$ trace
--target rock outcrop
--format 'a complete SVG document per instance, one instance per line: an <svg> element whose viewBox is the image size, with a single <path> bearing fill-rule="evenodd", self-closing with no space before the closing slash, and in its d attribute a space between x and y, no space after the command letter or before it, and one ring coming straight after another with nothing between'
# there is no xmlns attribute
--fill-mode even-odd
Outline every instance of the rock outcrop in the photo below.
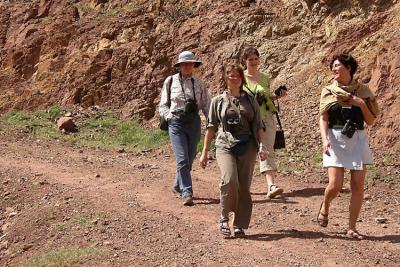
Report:
<svg viewBox="0 0 400 267"><path fill-rule="evenodd" d="M151 120L156 114L163 78L174 72L173 63L181 50L193 50L204 63L198 74L205 80L212 94L220 90L220 66L229 59L239 59L240 52L247 46L252 45L259 48L265 70L274 78L273 88L285 82L289 88L289 96L280 103L283 110L283 121L291 140L289 146L314 147L319 140L318 127L318 104L320 88L329 82L330 76L327 64L334 53L345 52L353 54L359 61L361 66L357 77L368 83L377 95L384 110L371 130L373 146L391 146L395 151L399 151L398 125L400 72L399 45L400 3L396 1L362 0L336 1L325 0L293 1L269 1L265 0L232 2L196 0L137 1L77 0L64 1L56 0L27 1L16 0L0 2L0 110L5 111L13 108L24 109L39 109L50 105L77 106L87 107L97 105L118 111L125 117L138 117L144 120Z"/></svg>

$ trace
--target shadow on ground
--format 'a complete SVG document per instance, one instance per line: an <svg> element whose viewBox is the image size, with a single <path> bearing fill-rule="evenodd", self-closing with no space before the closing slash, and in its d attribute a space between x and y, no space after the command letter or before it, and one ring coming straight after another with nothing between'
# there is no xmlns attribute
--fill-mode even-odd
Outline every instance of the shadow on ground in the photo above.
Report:
<svg viewBox="0 0 400 267"><path fill-rule="evenodd" d="M362 241L366 240L371 241L387 241L391 243L400 243L400 235L395 235L373 236L364 236L364 239L360 240L347 237L345 233L324 233L316 231L301 231L294 229L289 230L281 230L277 231L278 233L265 234L261 234L247 235L243 238L251 240L260 241L271 241L278 240L286 238L313 239L320 239L322 243L324 239L340 239L350 241Z"/></svg>

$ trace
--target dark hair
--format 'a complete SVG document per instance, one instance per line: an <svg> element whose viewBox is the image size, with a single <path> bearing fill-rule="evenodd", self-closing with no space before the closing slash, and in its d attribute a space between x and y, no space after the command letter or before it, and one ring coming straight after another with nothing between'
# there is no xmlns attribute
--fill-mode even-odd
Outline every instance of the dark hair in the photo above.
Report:
<svg viewBox="0 0 400 267"><path fill-rule="evenodd" d="M243 84L244 86L246 82L244 73L243 69L239 64L235 63L226 63L223 69L223 80L226 88L227 86L227 76L229 72L233 71L237 71L239 74L242 80L242 82L240 88L242 91L243 89Z"/></svg>
<svg viewBox="0 0 400 267"><path fill-rule="evenodd" d="M334 55L330 63L330 70L332 70L334 61L336 61L337 60L347 68L350 68L350 75L352 80L353 78L353 76L356 72L358 68L358 64L356 60L350 55L345 54L342 54L338 55Z"/></svg>
<svg viewBox="0 0 400 267"><path fill-rule="evenodd" d="M260 53L258 51L255 47L249 47L245 49L242 54L241 58L241 62L245 67L245 61L252 55L257 55L255 56L260 57Z"/></svg>

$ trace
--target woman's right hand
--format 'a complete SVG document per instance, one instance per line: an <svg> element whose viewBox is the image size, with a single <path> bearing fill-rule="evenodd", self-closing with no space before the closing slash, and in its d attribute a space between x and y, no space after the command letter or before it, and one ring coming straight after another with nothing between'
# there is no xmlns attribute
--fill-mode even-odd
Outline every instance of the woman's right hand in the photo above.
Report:
<svg viewBox="0 0 400 267"><path fill-rule="evenodd" d="M200 157L200 165L203 169L207 166L208 160L208 153L205 151L203 151Z"/></svg>
<svg viewBox="0 0 400 267"><path fill-rule="evenodd" d="M323 153L329 156L330 156L330 152L331 146L329 140L324 140L323 143Z"/></svg>

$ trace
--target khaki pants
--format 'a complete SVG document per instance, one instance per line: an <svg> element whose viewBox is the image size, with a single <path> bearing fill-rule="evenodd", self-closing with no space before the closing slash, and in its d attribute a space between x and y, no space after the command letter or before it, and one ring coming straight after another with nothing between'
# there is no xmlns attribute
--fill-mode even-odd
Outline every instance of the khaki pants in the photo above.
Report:
<svg viewBox="0 0 400 267"><path fill-rule="evenodd" d="M229 152L217 150L216 157L221 172L220 195L220 199L222 211L221 212L221 219L228 219L229 212L233 212L235 213L233 225L236 227L247 229L249 225L252 211L252 201L250 192L250 188L253 174L257 151L255 144L252 142L244 155L240 156L236 156Z"/></svg>
<svg viewBox="0 0 400 267"><path fill-rule="evenodd" d="M263 145L265 145L269 154L266 160L262 161L260 161L260 173L262 173L266 171L275 171L277 170L277 166L275 162L274 151L273 147L274 145L277 126L274 117L275 115L269 112L262 118L262 119L265 125L266 129L264 136Z"/></svg>

